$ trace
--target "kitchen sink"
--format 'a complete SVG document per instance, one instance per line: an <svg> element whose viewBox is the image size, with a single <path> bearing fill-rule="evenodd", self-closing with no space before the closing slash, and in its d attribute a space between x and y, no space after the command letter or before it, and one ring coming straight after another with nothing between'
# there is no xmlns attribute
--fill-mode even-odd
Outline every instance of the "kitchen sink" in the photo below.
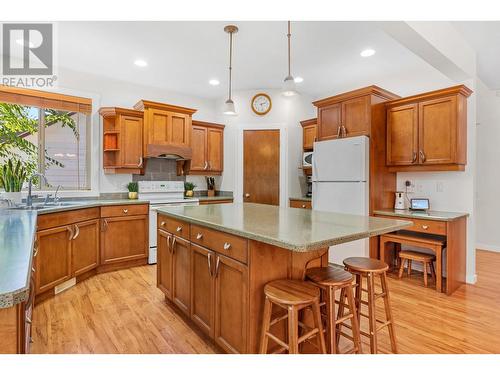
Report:
<svg viewBox="0 0 500 375"><path fill-rule="evenodd" d="M31 207L29 207L25 205L18 206L13 208L13 209L22 210L31 210L29 209L37 210L54 208L63 207L74 206L80 204L77 202L59 202L61 203L51 204L35 204Z"/></svg>

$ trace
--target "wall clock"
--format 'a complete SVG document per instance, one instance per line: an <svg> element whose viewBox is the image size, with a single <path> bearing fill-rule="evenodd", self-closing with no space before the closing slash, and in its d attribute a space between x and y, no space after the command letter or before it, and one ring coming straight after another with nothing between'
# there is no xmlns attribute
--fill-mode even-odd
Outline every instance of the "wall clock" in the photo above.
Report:
<svg viewBox="0 0 500 375"><path fill-rule="evenodd" d="M271 110L272 106L272 104L270 96L264 93L258 93L252 98L251 102L251 106L254 113L261 116L265 115Z"/></svg>

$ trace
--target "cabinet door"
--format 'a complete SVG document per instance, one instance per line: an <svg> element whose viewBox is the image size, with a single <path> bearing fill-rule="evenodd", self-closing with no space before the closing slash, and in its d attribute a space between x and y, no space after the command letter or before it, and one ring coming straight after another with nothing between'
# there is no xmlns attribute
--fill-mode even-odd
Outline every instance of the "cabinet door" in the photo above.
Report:
<svg viewBox="0 0 500 375"><path fill-rule="evenodd" d="M214 280L212 276L215 264L215 254L214 252L191 243L192 256L191 273L191 318L199 327L203 331L210 337L214 337Z"/></svg>
<svg viewBox="0 0 500 375"><path fill-rule="evenodd" d="M457 98L456 96L430 100L419 103L419 160L420 164L448 164L456 162L457 140Z"/></svg>
<svg viewBox="0 0 500 375"><path fill-rule="evenodd" d="M71 278L71 247L72 243L71 238L75 235L71 226L62 226L37 232L37 237L39 250L36 259L36 270L35 274L36 288L36 293L42 293Z"/></svg>
<svg viewBox="0 0 500 375"><path fill-rule="evenodd" d="M207 145L207 128L199 126L193 125L192 130L192 156L190 170L193 171L204 171L208 169L208 163L207 156L208 158Z"/></svg>
<svg viewBox="0 0 500 375"><path fill-rule="evenodd" d="M243 264L222 255L217 255L215 275L215 341L228 352L233 353L246 353L247 347L248 301L248 268Z"/></svg>
<svg viewBox="0 0 500 375"><path fill-rule="evenodd" d="M180 114L172 112L169 112L169 122L168 124L169 142L176 145L185 146L191 146L191 132L192 128L191 121L191 117L188 115Z"/></svg>
<svg viewBox="0 0 500 375"><path fill-rule="evenodd" d="M306 150L312 150L313 148L313 144L316 139L317 133L317 126L315 125L311 125L307 126L303 126L303 149Z"/></svg>
<svg viewBox="0 0 500 375"><path fill-rule="evenodd" d="M170 245L172 240L172 235L169 233L162 230L157 230L157 285L160 290L162 290L165 295L168 299L172 299L172 253Z"/></svg>
<svg viewBox="0 0 500 375"><path fill-rule="evenodd" d="M369 135L370 131L370 113L371 105L370 96L363 96L361 97L355 98L342 102L342 124L345 128L347 138L351 136Z"/></svg>
<svg viewBox="0 0 500 375"><path fill-rule="evenodd" d="M337 137L342 118L341 114L342 110L342 106L341 103L336 103L331 105L319 108L318 111L318 140L325 140L338 138Z"/></svg>
<svg viewBox="0 0 500 375"><path fill-rule="evenodd" d="M122 167L129 168L138 168L142 167L142 158L143 154L142 147L143 143L142 139L143 135L143 119L141 118L130 116L120 116L121 147L120 154Z"/></svg>
<svg viewBox="0 0 500 375"><path fill-rule="evenodd" d="M223 172L223 129L218 129L208 128L208 132L207 136L208 140L208 167L211 172Z"/></svg>
<svg viewBox="0 0 500 375"><path fill-rule="evenodd" d="M170 112L158 109L149 108L145 113L147 117L147 128L148 140L144 143L149 144L163 145L169 143L169 136L168 132L170 117Z"/></svg>
<svg viewBox="0 0 500 375"><path fill-rule="evenodd" d="M172 244L173 262L172 301L188 316L190 312L191 286L190 288L191 266L191 250L189 242L177 236L173 236Z"/></svg>
<svg viewBox="0 0 500 375"><path fill-rule="evenodd" d="M387 113L387 150L386 159L387 165L411 165L417 163L418 157L418 104L411 104L388 108Z"/></svg>
<svg viewBox="0 0 500 375"><path fill-rule="evenodd" d="M148 238L148 215L137 216L105 218L102 219L101 250L101 258L102 264L106 264L125 261L147 258L149 245Z"/></svg>
<svg viewBox="0 0 500 375"><path fill-rule="evenodd" d="M74 225L74 231L75 233L72 245L72 276L74 277L93 269L97 267L99 263L99 219L92 220L78 223Z"/></svg>

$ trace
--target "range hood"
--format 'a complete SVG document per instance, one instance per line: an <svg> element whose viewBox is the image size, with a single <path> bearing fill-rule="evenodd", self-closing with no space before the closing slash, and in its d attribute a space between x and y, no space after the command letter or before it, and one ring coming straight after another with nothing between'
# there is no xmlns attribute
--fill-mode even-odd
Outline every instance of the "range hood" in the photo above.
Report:
<svg viewBox="0 0 500 375"><path fill-rule="evenodd" d="M190 147L164 144L165 145L157 144L147 144L145 157L148 158L161 158L173 160L191 160L192 156L192 150Z"/></svg>

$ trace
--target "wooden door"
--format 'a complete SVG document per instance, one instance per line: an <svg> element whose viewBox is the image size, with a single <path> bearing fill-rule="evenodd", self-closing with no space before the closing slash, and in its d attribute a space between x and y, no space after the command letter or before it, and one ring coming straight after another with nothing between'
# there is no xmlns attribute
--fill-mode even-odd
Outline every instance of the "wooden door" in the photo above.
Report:
<svg viewBox="0 0 500 375"><path fill-rule="evenodd" d="M59 284L71 278L71 251L72 239L74 232L72 226L62 226L45 230L39 231L37 236L39 251L36 260L36 268L35 277L37 294L47 291Z"/></svg>
<svg viewBox="0 0 500 375"><path fill-rule="evenodd" d="M214 338L214 280L212 276L215 268L215 253L207 249L191 243L191 255L192 259L191 268L191 317L198 327L210 337Z"/></svg>
<svg viewBox="0 0 500 375"><path fill-rule="evenodd" d="M193 125L192 128L192 157L191 162L190 171L204 171L208 169L208 159L207 142L207 128L205 127Z"/></svg>
<svg viewBox="0 0 500 375"><path fill-rule="evenodd" d="M191 250L189 242L177 236L174 236L171 244L173 257L172 259L173 265L172 297L172 300L185 314L190 315L190 309L191 289L190 285L191 271Z"/></svg>
<svg viewBox="0 0 500 375"><path fill-rule="evenodd" d="M102 220L101 249L101 258L102 264L106 264L139 259L147 258L149 246L148 239L149 230L148 227L148 215L138 215L135 216L104 218Z"/></svg>
<svg viewBox="0 0 500 375"><path fill-rule="evenodd" d="M72 276L74 277L93 269L97 267L99 263L99 219L96 219L78 223L74 225L74 229L75 233L72 245Z"/></svg>
<svg viewBox="0 0 500 375"><path fill-rule="evenodd" d="M208 168L210 172L223 172L223 129L208 128L207 138L208 150L208 158L207 156L208 164Z"/></svg>
<svg viewBox="0 0 500 375"><path fill-rule="evenodd" d="M386 159L387 165L395 166L398 165L411 165L417 163L418 159L418 103L388 108L387 113L387 144Z"/></svg>
<svg viewBox="0 0 500 375"><path fill-rule="evenodd" d="M457 140L457 98L454 96L425 101L419 103L419 164L448 164L456 162Z"/></svg>
<svg viewBox="0 0 500 375"><path fill-rule="evenodd" d="M330 105L323 107L318 108L318 140L324 140L333 139L337 138L342 119L342 103L335 103Z"/></svg>
<svg viewBox="0 0 500 375"><path fill-rule="evenodd" d="M360 97L351 99L342 102L342 124L345 129L345 136L349 137L353 136L368 135L370 134L370 121L371 105L370 95Z"/></svg>
<svg viewBox="0 0 500 375"><path fill-rule="evenodd" d="M143 119L138 117L130 116L120 116L121 146L120 154L121 156L121 166L127 168L138 168L142 167L143 148Z"/></svg>
<svg viewBox="0 0 500 375"><path fill-rule="evenodd" d="M169 112L169 120L168 124L169 142L176 145L183 146L191 146L190 140L192 127L191 122L191 117L188 115L181 114L173 112Z"/></svg>
<svg viewBox="0 0 500 375"><path fill-rule="evenodd" d="M313 150L313 145L316 140L317 134L317 125L309 125L303 127L303 149L306 150Z"/></svg>
<svg viewBox="0 0 500 375"><path fill-rule="evenodd" d="M279 205L279 182L280 176L279 172L280 166L280 130L245 130L243 135L244 159L244 202L258 203L275 205Z"/></svg>
<svg viewBox="0 0 500 375"><path fill-rule="evenodd" d="M217 255L215 271L215 339L216 343L229 353L247 353L247 334L248 306L248 270L247 266L232 259L221 255Z"/></svg>
<svg viewBox="0 0 500 375"><path fill-rule="evenodd" d="M172 299L172 253L170 245L173 237L171 234L162 230L157 230L157 285L159 289L163 292L168 299Z"/></svg>
<svg viewBox="0 0 500 375"><path fill-rule="evenodd" d="M150 108L145 111L147 122L147 128L148 140L144 143L149 144L164 145L169 143L169 136L168 131L170 119L170 112L163 110Z"/></svg>

